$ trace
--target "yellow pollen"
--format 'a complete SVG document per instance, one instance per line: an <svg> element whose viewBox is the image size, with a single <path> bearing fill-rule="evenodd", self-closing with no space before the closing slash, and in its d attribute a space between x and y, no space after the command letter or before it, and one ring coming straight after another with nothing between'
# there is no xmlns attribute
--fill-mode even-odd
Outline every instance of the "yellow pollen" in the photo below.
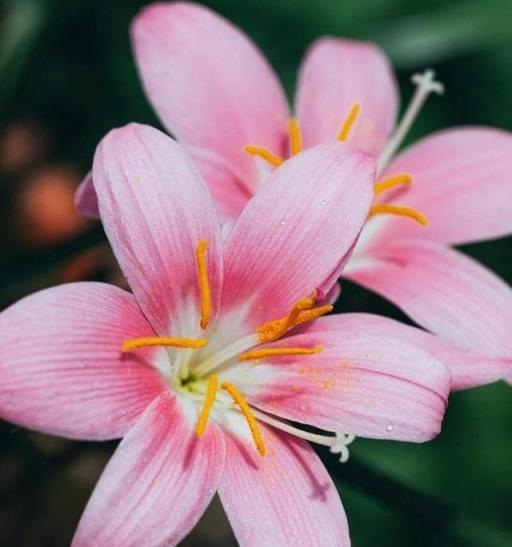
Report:
<svg viewBox="0 0 512 547"><path fill-rule="evenodd" d="M312 294L297 301L294 305L288 317L288 322L291 326L294 324L301 312L312 308L315 304L316 300L316 289Z"/></svg>
<svg viewBox="0 0 512 547"><path fill-rule="evenodd" d="M202 239L198 244L195 252L200 299L200 326L202 329L206 329L209 323L211 315L211 294L208 276L207 259L207 253L208 243L206 239Z"/></svg>
<svg viewBox="0 0 512 547"><path fill-rule="evenodd" d="M288 123L288 128L290 151L290 155L293 156L301 152L303 148L302 136L298 120L295 118L291 118Z"/></svg>
<svg viewBox="0 0 512 547"><path fill-rule="evenodd" d="M246 419L252 435L256 447L261 456L264 456L266 452L262 436L257 422L247 402L238 389L233 384L225 382L221 384L221 388L228 392L235 402Z"/></svg>
<svg viewBox="0 0 512 547"><path fill-rule="evenodd" d="M370 216L377 214L388 214L410 218L414 220L423 226L428 226L428 220L426 216L422 213L411 207L389 204L373 204L370 210Z"/></svg>
<svg viewBox="0 0 512 547"><path fill-rule="evenodd" d="M281 356L304 355L319 353L324 349L320 346L310 348L292 347L270 348L265 348L251 351L238 355L238 361L258 360L266 357Z"/></svg>
<svg viewBox="0 0 512 547"><path fill-rule="evenodd" d="M251 145L246 145L244 148L245 151L251 155L257 156L263 159L272 165L277 167L284 163L285 160L279 156L273 153L269 150L261 146Z"/></svg>
<svg viewBox="0 0 512 547"><path fill-rule="evenodd" d="M411 185L413 181L413 177L408 173L399 173L384 178L380 180L375 184L374 189L374 193L376 196L388 190L398 186Z"/></svg>
<svg viewBox="0 0 512 547"><path fill-rule="evenodd" d="M180 338L178 337L144 337L140 338L130 339L123 342L121 351L125 353L133 350L139 348L155 346L165 346L179 348L188 348L197 349L203 347L207 344L208 340L206 339Z"/></svg>
<svg viewBox="0 0 512 547"><path fill-rule="evenodd" d="M275 320L269 321L265 323L256 329L260 342L269 342L278 339L288 330L303 323L311 321L332 311L333 307L332 305L326 305L315 308L302 310L291 324L290 319L291 313L284 317Z"/></svg>
<svg viewBox="0 0 512 547"><path fill-rule="evenodd" d="M347 116L343 122L337 138L338 140L342 141L346 141L354 124L356 120L359 115L361 108L358 103L354 103L351 107L349 112Z"/></svg>
<svg viewBox="0 0 512 547"><path fill-rule="evenodd" d="M205 400L205 401L199 416L196 427L196 433L197 437L201 437L205 431L207 424L215 399L218 388L218 379L216 375L211 375L209 378Z"/></svg>

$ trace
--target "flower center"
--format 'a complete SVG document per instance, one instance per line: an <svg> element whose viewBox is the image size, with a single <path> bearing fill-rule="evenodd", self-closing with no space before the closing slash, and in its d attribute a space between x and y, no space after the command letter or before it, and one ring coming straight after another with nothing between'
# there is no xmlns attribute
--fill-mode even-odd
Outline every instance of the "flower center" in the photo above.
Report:
<svg viewBox="0 0 512 547"><path fill-rule="evenodd" d="M221 411L235 409L239 411L245 419L257 450L263 457L266 452L264 440L258 424L261 421L304 439L331 447L331 451L340 453L342 462L347 460L348 454L347 446L354 438L340 433L329 436L314 434L299 429L252 407L237 387L231 382L219 380L219 376L238 362L252 362L256 366L261 360L272 357L311 355L322 351L322 346L308 347L256 347L263 343L277 340L292 328L326 314L332 310L332 305L315 306L317 297L314 293L297 301L286 316L266 322L258 328L254 334L245 337L227 346L192 366L186 361L176 368L170 380L172 388L201 405L196 427L196 433L199 438L204 434L213 408L217 405ZM201 240L195 250L195 259L199 297L200 327L204 330L208 327L211 317L211 294L208 273L208 244L206 240ZM123 342L120 352L125 353L142 348L156 346L198 350L208 345L208 339L202 338L162 337L156 336L129 339Z"/></svg>
<svg viewBox="0 0 512 547"><path fill-rule="evenodd" d="M414 74L411 79L416 86L416 90L400 122L377 161L377 174L382 173L389 163L407 134L430 94L435 93L439 95L445 92L443 84L435 79L435 71L427 70L423 73ZM387 214L409 218L424 226L428 226L428 220L424 214L414 208L403 205L384 203L376 203L370 208L369 218L379 214ZM375 197L390 189L412 184L412 176L407 173L399 173L377 180L374 189ZM296 118L291 118L288 124L289 156L293 156L303 151L302 136L299 123ZM285 162L284 158L261 146L249 144L244 147L245 151L251 155L257 156L277 168ZM352 129L357 120L361 110L360 103L354 103L342 123L337 139L341 141L347 141Z"/></svg>

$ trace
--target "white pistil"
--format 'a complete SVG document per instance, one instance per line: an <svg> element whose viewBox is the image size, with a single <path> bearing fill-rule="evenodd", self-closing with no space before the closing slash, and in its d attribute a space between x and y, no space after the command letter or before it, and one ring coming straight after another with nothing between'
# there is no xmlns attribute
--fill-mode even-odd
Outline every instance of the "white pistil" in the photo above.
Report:
<svg viewBox="0 0 512 547"><path fill-rule="evenodd" d="M429 95L433 92L441 96L444 92L444 85L439 81L435 80L435 72L432 70L427 70L422 73L417 73L413 75L411 79L412 83L416 85L416 90L410 103L399 124L378 159L377 166L377 174L379 175L387 166L391 160L407 134Z"/></svg>
<svg viewBox="0 0 512 547"><path fill-rule="evenodd" d="M345 463L349 458L349 452L348 445L354 441L355 435L336 431L334 436L323 435L307 432L272 417L262 412L251 407L252 412L255 418L285 432L310 442L328 447L330 448L331 453L340 453L340 463Z"/></svg>
<svg viewBox="0 0 512 547"><path fill-rule="evenodd" d="M204 376L227 361L233 358L251 348L261 343L257 335L250 335L231 344L221 350L203 361L192 371L195 376Z"/></svg>

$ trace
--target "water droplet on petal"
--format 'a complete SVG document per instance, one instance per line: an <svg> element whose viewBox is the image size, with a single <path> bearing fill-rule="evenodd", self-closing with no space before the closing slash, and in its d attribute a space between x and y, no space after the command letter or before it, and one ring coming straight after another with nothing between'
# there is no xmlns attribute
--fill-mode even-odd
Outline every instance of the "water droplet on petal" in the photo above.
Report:
<svg viewBox="0 0 512 547"><path fill-rule="evenodd" d="M285 223L285 220L281 220L280 223L281 225L285 225L286 221Z"/></svg>
<svg viewBox="0 0 512 547"><path fill-rule="evenodd" d="M321 205L325 206L328 202L326 201L328 200L321 200L320 204L321 202Z"/></svg>
<svg viewBox="0 0 512 547"><path fill-rule="evenodd" d="M387 431L390 432L393 430L393 426L392 424L388 424L386 427Z"/></svg>

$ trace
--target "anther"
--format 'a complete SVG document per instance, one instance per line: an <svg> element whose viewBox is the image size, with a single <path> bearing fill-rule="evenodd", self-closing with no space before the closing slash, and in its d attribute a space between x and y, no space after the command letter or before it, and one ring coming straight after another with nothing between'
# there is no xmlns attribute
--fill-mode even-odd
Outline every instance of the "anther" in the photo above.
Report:
<svg viewBox="0 0 512 547"><path fill-rule="evenodd" d="M346 141L354 124L356 120L359 115L361 109L360 104L354 103L351 107L347 116L343 122L340 130L338 134L337 139L341 141Z"/></svg>
<svg viewBox="0 0 512 547"><path fill-rule="evenodd" d="M398 173L393 175L386 177L378 181L374 186L374 194L377 196L386 191L390 189L394 188L398 186L407 186L411 185L413 181L413 177L408 173Z"/></svg>
<svg viewBox="0 0 512 547"><path fill-rule="evenodd" d="M426 216L422 213L415 209L411 207L389 204L373 204L370 209L370 216L378 214L388 214L410 218L414 220L423 226L428 226L428 220Z"/></svg>
<svg viewBox="0 0 512 547"><path fill-rule="evenodd" d="M257 449L261 456L265 455L266 451L262 436L257 422L247 402L238 389L231 383L224 382L220 385L222 389L228 392L238 406L241 412L244 416L247 422Z"/></svg>
<svg viewBox="0 0 512 547"><path fill-rule="evenodd" d="M138 348L157 346L161 346L179 348L185 348L198 349L203 347L208 343L207 339L180 338L178 337L143 337L141 338L130 339L123 342L121 350L124 353L131 351Z"/></svg>
<svg viewBox="0 0 512 547"><path fill-rule="evenodd" d="M296 355L309 355L319 353L324 349L320 346L308 348L294 347L265 348L249 351L238 356L238 361L250 361L259 360L268 357L293 356Z"/></svg>
<svg viewBox="0 0 512 547"><path fill-rule="evenodd" d="M216 375L211 375L209 378L205 400L197 422L196 429L196 433L197 437L202 436L206 428L209 416L214 403L218 388L218 379Z"/></svg>
<svg viewBox="0 0 512 547"><path fill-rule="evenodd" d="M259 157L263 159L272 165L277 167L283 164L285 160L279 156L273 153L269 150L261 146L251 145L249 144L244 147L244 149L248 154Z"/></svg>
<svg viewBox="0 0 512 547"><path fill-rule="evenodd" d="M302 140L302 136L298 120L295 118L291 118L288 123L289 144L290 148L290 155L293 156L301 152L303 148Z"/></svg>
<svg viewBox="0 0 512 547"><path fill-rule="evenodd" d="M196 248L195 254L197 267L197 272L200 300L200 326L202 329L206 329L209 323L211 315L211 293L208 276L207 255L208 243L206 239L202 239L199 243Z"/></svg>

